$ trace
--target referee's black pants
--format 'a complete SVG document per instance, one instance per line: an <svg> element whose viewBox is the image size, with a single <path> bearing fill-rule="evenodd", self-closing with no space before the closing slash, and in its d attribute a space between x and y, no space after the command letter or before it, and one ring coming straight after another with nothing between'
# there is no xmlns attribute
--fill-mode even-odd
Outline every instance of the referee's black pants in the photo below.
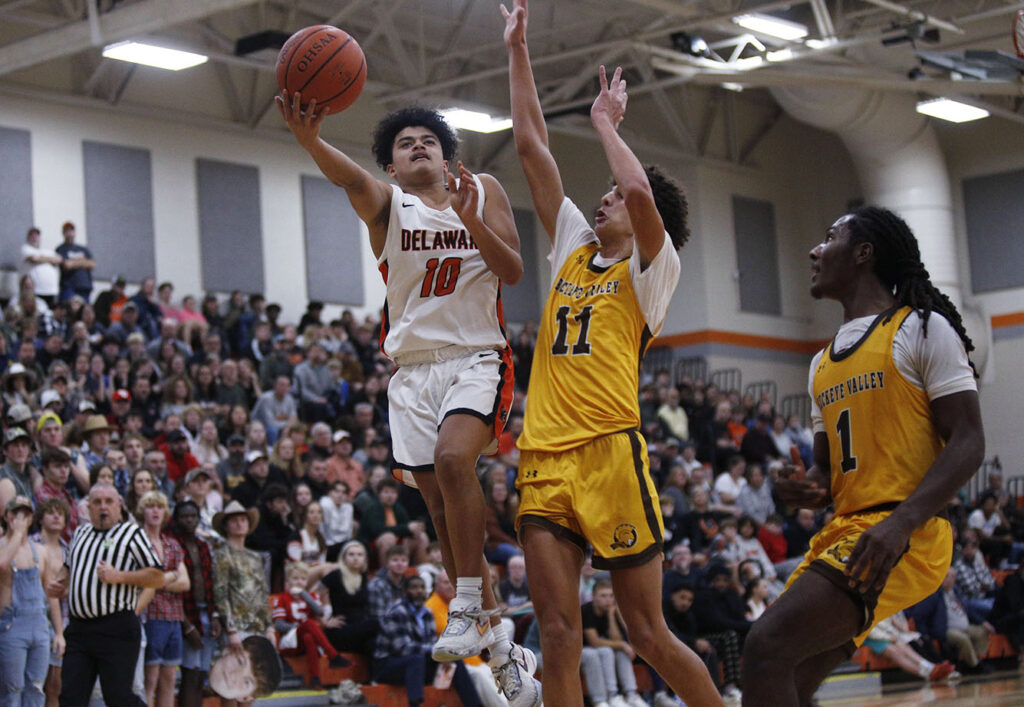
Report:
<svg viewBox="0 0 1024 707"><path fill-rule="evenodd" d="M60 707L85 707L89 704L93 688L98 675L105 704L120 707L147 707L132 691L133 681L141 643L141 631L139 619L132 611L122 611L96 619L80 619L72 617L65 632L66 648L62 666L62 688L60 698Z"/></svg>

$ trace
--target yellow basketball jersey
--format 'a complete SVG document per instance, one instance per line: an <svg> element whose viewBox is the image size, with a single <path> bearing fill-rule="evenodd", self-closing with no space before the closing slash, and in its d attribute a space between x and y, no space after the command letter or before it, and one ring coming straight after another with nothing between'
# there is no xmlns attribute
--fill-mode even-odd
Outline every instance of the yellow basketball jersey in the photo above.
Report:
<svg viewBox="0 0 1024 707"><path fill-rule="evenodd" d="M523 450L562 451L574 448L599 436L639 427L638 385L640 360L652 337L645 321L632 284L628 258L605 268L593 263L600 246L592 242L573 251L559 270L546 303L539 329L528 393L524 430L517 444Z"/></svg>
<svg viewBox="0 0 1024 707"><path fill-rule="evenodd" d="M857 344L840 354L834 354L832 342L822 355L814 374L813 391L822 414L829 445L832 496L839 516L881 504L902 501L915 490L944 445L932 422L929 402L925 392L910 384L897 369L892 354L893 340L901 324L913 310L903 306L887 321L883 321L891 312L880 313Z"/></svg>

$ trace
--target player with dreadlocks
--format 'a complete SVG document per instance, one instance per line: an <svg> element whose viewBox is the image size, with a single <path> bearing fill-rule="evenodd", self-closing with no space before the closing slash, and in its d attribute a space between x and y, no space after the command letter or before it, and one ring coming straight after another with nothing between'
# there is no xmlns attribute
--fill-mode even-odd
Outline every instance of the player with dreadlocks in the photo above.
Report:
<svg viewBox="0 0 1024 707"><path fill-rule="evenodd" d="M874 624L934 593L947 573L952 555L952 531L944 512L950 500L979 467L985 451L975 377L966 353L973 348L954 304L931 283L914 236L900 216L879 207L863 207L843 216L827 230L824 241L811 250L811 296L836 300L843 306L844 322L832 342L812 359L809 380L814 431L813 466L805 471L795 460L775 485L781 498L790 506L819 509L835 504L835 518L812 539L808 553L788 581L787 589L754 626L745 642L742 683L759 705L806 705L825 675L856 650Z"/></svg>

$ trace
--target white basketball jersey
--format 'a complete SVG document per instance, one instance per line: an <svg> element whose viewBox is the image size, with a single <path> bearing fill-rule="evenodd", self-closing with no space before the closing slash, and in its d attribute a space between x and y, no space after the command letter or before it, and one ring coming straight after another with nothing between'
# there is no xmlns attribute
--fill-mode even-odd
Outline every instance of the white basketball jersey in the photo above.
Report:
<svg viewBox="0 0 1024 707"><path fill-rule="evenodd" d="M381 349L399 365L444 360L467 350L501 350L507 346L498 277L490 271L471 236L453 209L436 210L425 205L419 198L393 185L389 226L384 249L377 264L388 288L382 316ZM484 186L474 175L480 196L479 213L482 217L484 205Z"/></svg>

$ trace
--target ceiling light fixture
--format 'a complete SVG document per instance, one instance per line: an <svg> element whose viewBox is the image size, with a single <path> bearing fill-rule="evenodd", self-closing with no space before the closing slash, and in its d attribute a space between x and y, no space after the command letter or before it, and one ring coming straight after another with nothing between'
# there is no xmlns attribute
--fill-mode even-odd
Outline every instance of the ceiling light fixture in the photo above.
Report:
<svg viewBox="0 0 1024 707"><path fill-rule="evenodd" d="M458 108L452 108L441 111L442 116L452 127L487 134L509 129L513 126L511 118L496 118L486 113Z"/></svg>
<svg viewBox="0 0 1024 707"><path fill-rule="evenodd" d="M917 112L950 122L959 123L972 121L988 117L990 114L987 110L951 99L945 98L937 98L917 102Z"/></svg>
<svg viewBox="0 0 1024 707"><path fill-rule="evenodd" d="M755 13L737 16L733 18L733 22L745 29L789 41L802 39L808 35L808 29L805 25L768 15Z"/></svg>
<svg viewBox="0 0 1024 707"><path fill-rule="evenodd" d="M103 57L169 70L176 71L208 62L208 56L132 41L124 41L104 47Z"/></svg>

